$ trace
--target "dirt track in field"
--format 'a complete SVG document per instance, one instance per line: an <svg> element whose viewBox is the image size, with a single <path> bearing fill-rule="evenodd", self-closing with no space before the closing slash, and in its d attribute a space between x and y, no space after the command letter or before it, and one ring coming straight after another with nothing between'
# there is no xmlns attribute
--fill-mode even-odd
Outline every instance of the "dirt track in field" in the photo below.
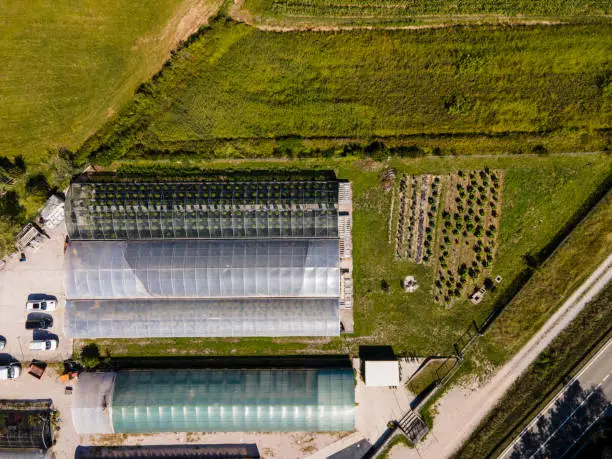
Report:
<svg viewBox="0 0 612 459"><path fill-rule="evenodd" d="M560 25L565 23L561 20L537 19L532 20L498 15L459 15L449 18L447 22L413 25L343 25L333 24L334 18L329 18L330 24L311 24L306 22L298 24L282 23L271 19L267 22L261 22L254 18L251 12L244 8L244 0L235 0L229 11L229 16L236 21L244 23L263 31L276 32L316 31L329 32L360 30L415 30L449 28L459 25L484 26L499 25L527 26L540 25ZM419 17L417 19L433 19L437 16ZM368 19L368 16L361 16L357 19Z"/></svg>

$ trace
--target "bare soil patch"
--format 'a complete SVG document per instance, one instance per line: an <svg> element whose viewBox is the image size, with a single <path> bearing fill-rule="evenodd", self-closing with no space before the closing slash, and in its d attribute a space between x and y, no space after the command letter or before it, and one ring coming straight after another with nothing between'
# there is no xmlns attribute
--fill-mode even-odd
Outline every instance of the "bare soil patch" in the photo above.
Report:
<svg viewBox="0 0 612 459"><path fill-rule="evenodd" d="M187 0L181 6L164 28L161 34L145 36L137 40L134 49L143 46L149 46L153 43L157 42L162 43L167 53L176 48L184 40L197 31L202 26L208 24L208 20L219 10L222 4L222 0Z"/></svg>

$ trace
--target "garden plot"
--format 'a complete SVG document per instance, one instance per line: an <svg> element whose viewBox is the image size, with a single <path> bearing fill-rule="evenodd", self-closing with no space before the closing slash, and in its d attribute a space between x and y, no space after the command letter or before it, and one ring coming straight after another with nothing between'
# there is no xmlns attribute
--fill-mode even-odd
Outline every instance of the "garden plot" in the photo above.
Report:
<svg viewBox="0 0 612 459"><path fill-rule="evenodd" d="M502 172L487 169L467 172L459 171L450 177L449 186L444 196L444 210L441 216L441 222L437 230L436 262L434 288L434 300L447 306L466 293L471 293L480 279L490 272L496 251L501 208L501 194Z"/></svg>
<svg viewBox="0 0 612 459"><path fill-rule="evenodd" d="M440 190L440 177L429 175L414 176L404 175L400 178L398 194L398 208L397 227L395 241L395 254L397 259L408 259L418 263L427 263L432 259L435 231L435 224L439 206Z"/></svg>

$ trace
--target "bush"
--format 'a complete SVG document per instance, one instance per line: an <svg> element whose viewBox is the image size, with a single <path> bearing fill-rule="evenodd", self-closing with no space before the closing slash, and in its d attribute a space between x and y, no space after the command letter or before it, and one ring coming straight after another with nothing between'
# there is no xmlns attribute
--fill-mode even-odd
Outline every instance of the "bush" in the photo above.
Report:
<svg viewBox="0 0 612 459"><path fill-rule="evenodd" d="M84 346L81 350L80 361L83 366L88 369L94 369L98 367L101 362L101 358L98 346L94 343L91 343Z"/></svg>
<svg viewBox="0 0 612 459"><path fill-rule="evenodd" d="M46 198L51 191L51 187L49 184L45 175L39 173L28 177L26 184L26 192L37 195L41 197Z"/></svg>
<svg viewBox="0 0 612 459"><path fill-rule="evenodd" d="M20 204L18 195L15 191L11 190L4 194L0 199L0 215L8 218L11 222L16 223L23 223L23 215L26 209Z"/></svg>

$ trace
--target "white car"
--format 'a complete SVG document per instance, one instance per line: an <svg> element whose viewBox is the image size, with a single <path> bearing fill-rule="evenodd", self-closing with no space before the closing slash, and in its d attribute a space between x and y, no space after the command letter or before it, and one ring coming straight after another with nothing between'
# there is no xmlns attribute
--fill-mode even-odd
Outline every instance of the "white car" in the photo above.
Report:
<svg viewBox="0 0 612 459"><path fill-rule="evenodd" d="M42 300L40 301L28 301L26 307L27 311L45 311L49 312L55 310L57 306L56 300Z"/></svg>
<svg viewBox="0 0 612 459"><path fill-rule="evenodd" d="M35 340L31 341L29 348L31 350L48 351L52 351L58 348L58 340L54 338L53 339Z"/></svg>
<svg viewBox="0 0 612 459"><path fill-rule="evenodd" d="M5 380L18 378L21 374L21 366L16 363L10 363L12 364L4 365L0 366L0 380Z"/></svg>

